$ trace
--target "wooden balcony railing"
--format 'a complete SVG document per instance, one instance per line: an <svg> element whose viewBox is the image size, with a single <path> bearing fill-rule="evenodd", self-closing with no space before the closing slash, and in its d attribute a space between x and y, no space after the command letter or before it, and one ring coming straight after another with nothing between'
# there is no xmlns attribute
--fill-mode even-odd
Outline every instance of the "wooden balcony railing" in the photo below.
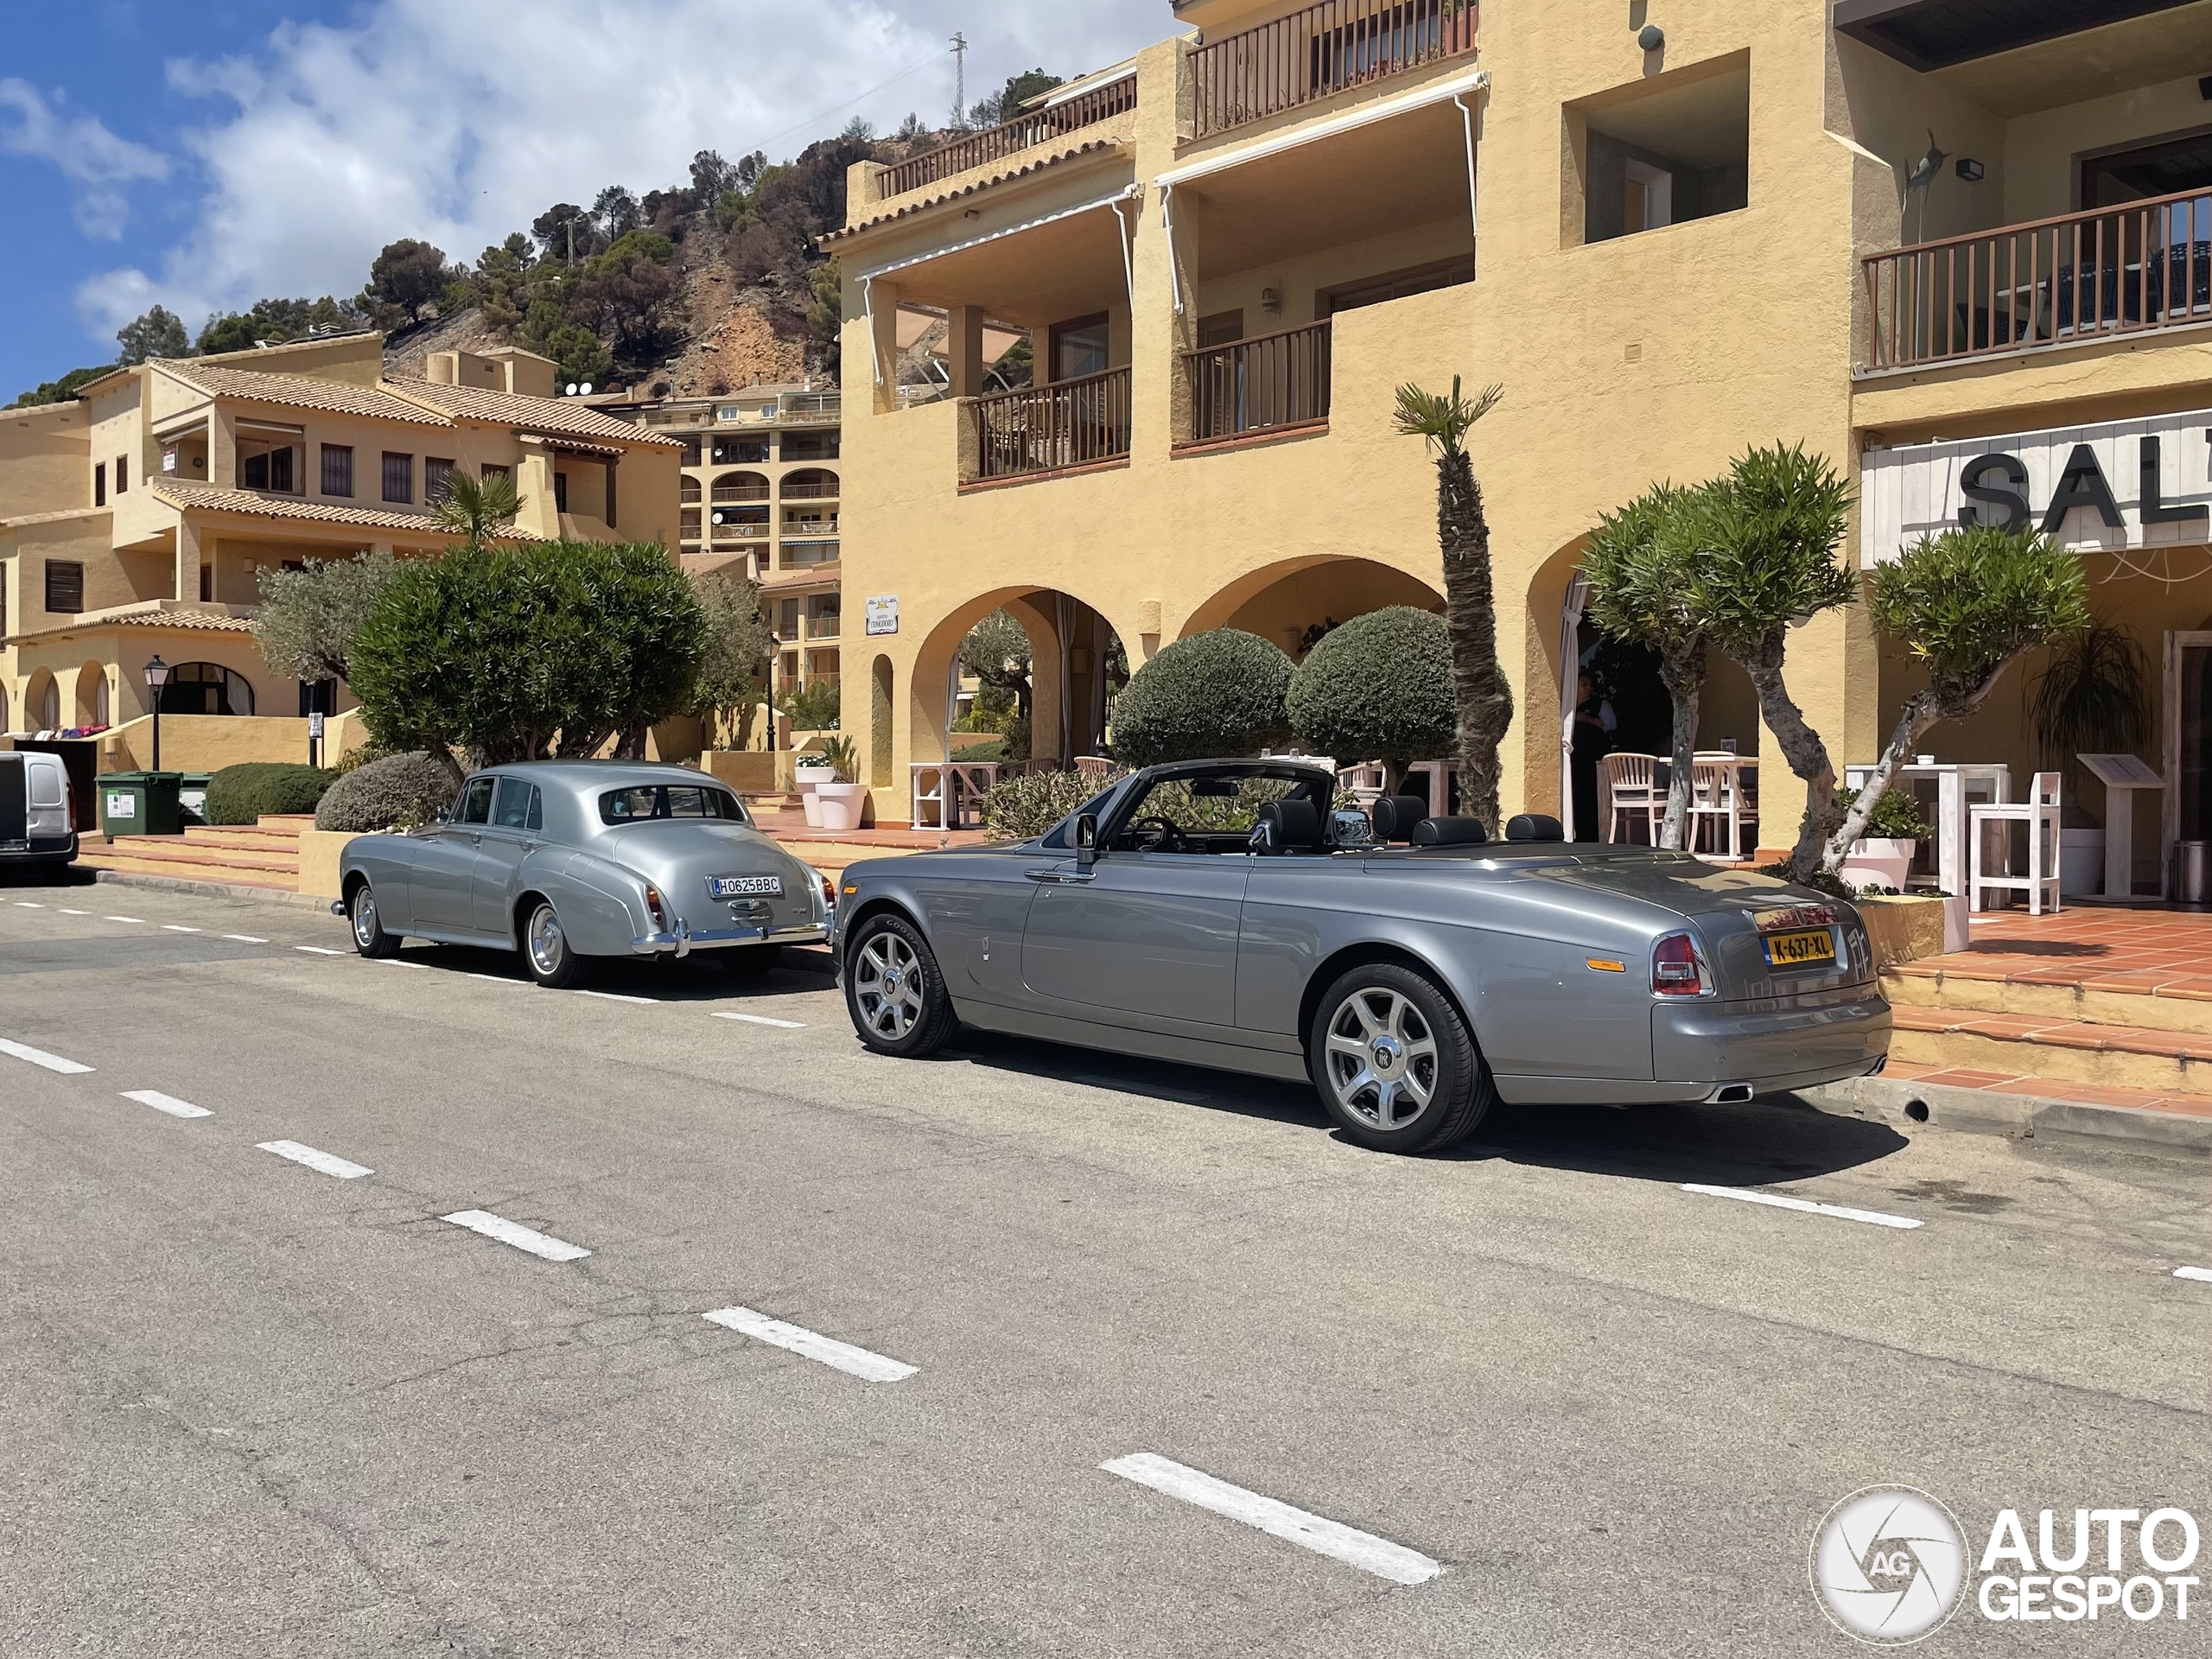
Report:
<svg viewBox="0 0 2212 1659"><path fill-rule="evenodd" d="M1330 405L1332 328L1323 322L1182 354L1191 397L1192 423L1186 442L1203 442L1274 429L1325 423Z"/></svg>
<svg viewBox="0 0 2212 1659"><path fill-rule="evenodd" d="M795 483L786 480L783 485L781 493L784 499L836 499L840 496L840 484L834 480L827 482L810 481Z"/></svg>
<svg viewBox="0 0 2212 1659"><path fill-rule="evenodd" d="M1879 370L1969 359L2212 319L2212 194L2200 190L1918 245L1869 257L1863 263L1870 307L1868 369Z"/></svg>
<svg viewBox="0 0 2212 1659"><path fill-rule="evenodd" d="M1131 371L1125 367L1077 378L976 399L972 407L977 435L978 480L1017 477L1125 457L1131 450Z"/></svg>
<svg viewBox="0 0 2212 1659"><path fill-rule="evenodd" d="M959 137L938 149L894 165L880 180L880 198L897 196L1123 113L1137 106L1137 79L1131 75L1013 118L999 126Z"/></svg>
<svg viewBox="0 0 2212 1659"><path fill-rule="evenodd" d="M769 499L769 486L764 482L756 484L715 484L712 489L712 500L716 503L747 502L760 502Z"/></svg>
<svg viewBox="0 0 2212 1659"><path fill-rule="evenodd" d="M1479 17L1477 0L1320 0L1302 10L1200 47L1191 58L1194 80L1193 137L1203 138L1408 69L1473 52Z"/></svg>

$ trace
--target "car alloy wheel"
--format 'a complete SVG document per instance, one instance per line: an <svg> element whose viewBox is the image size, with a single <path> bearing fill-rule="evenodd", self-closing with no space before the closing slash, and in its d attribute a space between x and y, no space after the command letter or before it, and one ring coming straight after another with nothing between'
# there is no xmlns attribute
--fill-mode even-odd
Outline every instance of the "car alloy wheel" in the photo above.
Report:
<svg viewBox="0 0 2212 1659"><path fill-rule="evenodd" d="M876 935L861 948L855 964L855 997L869 1033L892 1044L903 1041L924 1013L924 978L918 957L911 947L895 934L887 931Z"/></svg>
<svg viewBox="0 0 2212 1659"><path fill-rule="evenodd" d="M1325 1046L1328 1087L1340 1107L1353 1118L1386 1133L1407 1128L1432 1105L1439 1081L1438 1041L1417 1007L1402 994L1385 987L1359 989L1342 1002L1332 1020Z"/></svg>
<svg viewBox="0 0 2212 1659"><path fill-rule="evenodd" d="M365 882L355 889L350 909L350 924L358 954L366 957L383 958L397 955L401 942L384 930L372 888Z"/></svg>
<svg viewBox="0 0 2212 1659"><path fill-rule="evenodd" d="M538 984L563 989L577 983L584 977L588 964L575 951L552 905L541 899L531 911L524 930L524 952L531 976Z"/></svg>
<svg viewBox="0 0 2212 1659"><path fill-rule="evenodd" d="M849 1012L857 1034L868 1048L899 1058L918 1058L937 1049L957 1030L958 1020L936 959L925 936L904 917L880 913L863 925L845 962L843 977Z"/></svg>
<svg viewBox="0 0 2212 1659"><path fill-rule="evenodd" d="M1329 1115L1346 1138L1371 1149L1406 1154L1442 1150L1470 1134L1497 1097L1490 1071L1457 1005L1432 979L1408 964L1383 962L1352 968L1330 986L1317 1005L1320 1014L1308 1033L1308 1068Z"/></svg>

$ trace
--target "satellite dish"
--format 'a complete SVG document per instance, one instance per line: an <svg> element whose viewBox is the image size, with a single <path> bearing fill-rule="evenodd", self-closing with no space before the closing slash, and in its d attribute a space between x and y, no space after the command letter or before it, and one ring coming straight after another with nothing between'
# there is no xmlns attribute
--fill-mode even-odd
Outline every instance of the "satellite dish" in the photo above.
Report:
<svg viewBox="0 0 2212 1659"><path fill-rule="evenodd" d="M590 395L593 390L591 383L586 382L581 385L580 391L582 395Z"/></svg>
<svg viewBox="0 0 2212 1659"><path fill-rule="evenodd" d="M567 395L574 396L577 395L579 388L577 383L569 383L566 387Z"/></svg>

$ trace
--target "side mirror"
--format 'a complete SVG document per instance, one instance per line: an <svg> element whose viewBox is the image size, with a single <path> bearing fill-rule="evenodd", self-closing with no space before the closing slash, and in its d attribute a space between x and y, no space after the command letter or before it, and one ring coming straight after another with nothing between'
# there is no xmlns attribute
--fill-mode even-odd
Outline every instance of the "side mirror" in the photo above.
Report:
<svg viewBox="0 0 2212 1659"><path fill-rule="evenodd" d="M1346 848L1374 845L1375 838L1372 824L1368 814L1357 809L1338 809L1332 813L1331 841L1334 844Z"/></svg>
<svg viewBox="0 0 2212 1659"><path fill-rule="evenodd" d="M452 823L452 813L450 808L442 807L437 810L435 816L435 823L442 825Z"/></svg>
<svg viewBox="0 0 2212 1659"><path fill-rule="evenodd" d="M1078 817L1075 823L1073 838L1078 868L1088 870L1096 863L1096 856L1097 821L1094 815L1086 813Z"/></svg>

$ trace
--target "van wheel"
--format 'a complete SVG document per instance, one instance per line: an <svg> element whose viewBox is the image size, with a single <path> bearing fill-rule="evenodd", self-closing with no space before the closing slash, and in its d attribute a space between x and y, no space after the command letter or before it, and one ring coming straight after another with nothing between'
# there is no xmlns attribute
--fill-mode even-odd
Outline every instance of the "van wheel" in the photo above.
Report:
<svg viewBox="0 0 2212 1659"><path fill-rule="evenodd" d="M567 938L552 904L540 899L530 911L524 930L524 957L529 972L535 983L551 988L570 988L582 984L590 976L590 961L578 955Z"/></svg>
<svg viewBox="0 0 2212 1659"><path fill-rule="evenodd" d="M365 880L356 887L347 909L355 947L360 957L385 960L397 955L403 940L385 931L372 886Z"/></svg>
<svg viewBox="0 0 2212 1659"><path fill-rule="evenodd" d="M1309 1039L1309 1068L1327 1112L1349 1139L1376 1150L1407 1154L1443 1150L1473 1131L1497 1097L1491 1075L1465 1025L1451 1002L1426 976L1392 963L1357 966L1339 978L1325 995Z"/></svg>

